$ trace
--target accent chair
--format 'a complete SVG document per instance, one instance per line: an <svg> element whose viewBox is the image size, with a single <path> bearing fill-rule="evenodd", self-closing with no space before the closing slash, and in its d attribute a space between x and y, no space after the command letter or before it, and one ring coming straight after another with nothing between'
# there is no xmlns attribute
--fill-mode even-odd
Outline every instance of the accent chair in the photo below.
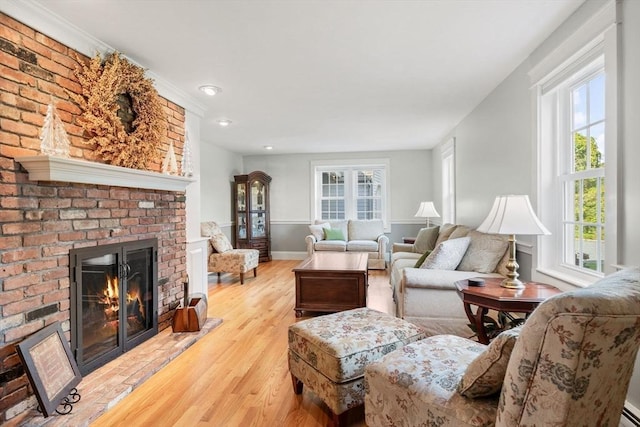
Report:
<svg viewBox="0 0 640 427"><path fill-rule="evenodd" d="M255 249L234 249L227 237L215 222L203 222L201 225L201 236L209 238L208 271L217 273L218 277L218 282L220 282L220 277L223 272L239 274L241 284L244 284L244 277L245 273L253 269L254 277L257 277L257 269L259 261L259 251Z"/></svg>
<svg viewBox="0 0 640 427"><path fill-rule="evenodd" d="M369 427L434 425L441 426L618 426L640 342L640 269L634 268L615 273L588 287L561 293L543 302L521 327L505 331L487 346L458 336L446 335L433 336L405 346L368 365L365 369L365 406L366 422Z"/></svg>

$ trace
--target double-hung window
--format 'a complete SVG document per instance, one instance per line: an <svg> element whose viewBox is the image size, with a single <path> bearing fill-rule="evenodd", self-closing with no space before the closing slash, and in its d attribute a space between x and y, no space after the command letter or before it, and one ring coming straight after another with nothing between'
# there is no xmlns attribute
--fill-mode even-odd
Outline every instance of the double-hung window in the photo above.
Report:
<svg viewBox="0 0 640 427"><path fill-rule="evenodd" d="M592 69L586 68L578 75L575 83L567 85L568 102L565 107L570 113L569 127L560 137L560 147L561 169L558 178L562 189L563 223L563 247L562 260L564 264L574 266L579 269L588 269L602 274L604 268L605 246L605 110L605 73L598 61Z"/></svg>
<svg viewBox="0 0 640 427"><path fill-rule="evenodd" d="M327 220L357 219L361 220L382 219L387 225L387 184L388 166L387 162L366 164L326 164L316 163L312 165L314 188L313 210L315 218Z"/></svg>
<svg viewBox="0 0 640 427"><path fill-rule="evenodd" d="M617 261L617 211L616 182L617 168L616 89L617 75L616 68L615 27L610 28L597 35L568 59L554 58L559 65L541 78L533 86L537 99L537 150L538 202L542 221L553 233L541 239L536 264L537 271L577 284L588 284L612 270Z"/></svg>

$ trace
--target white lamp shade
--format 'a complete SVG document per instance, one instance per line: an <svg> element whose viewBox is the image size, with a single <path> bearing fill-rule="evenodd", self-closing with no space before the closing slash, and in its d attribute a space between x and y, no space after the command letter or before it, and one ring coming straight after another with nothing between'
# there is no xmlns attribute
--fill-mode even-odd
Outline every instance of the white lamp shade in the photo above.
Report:
<svg viewBox="0 0 640 427"><path fill-rule="evenodd" d="M440 216L436 210L433 202L429 201L425 201L427 202L421 202L418 210L414 216L415 217L423 217L427 218L432 217L440 217Z"/></svg>
<svg viewBox="0 0 640 427"><path fill-rule="evenodd" d="M527 195L510 195L496 197L492 208L487 217L477 230L484 233L516 235L547 235L551 234L545 226L540 221L534 212Z"/></svg>

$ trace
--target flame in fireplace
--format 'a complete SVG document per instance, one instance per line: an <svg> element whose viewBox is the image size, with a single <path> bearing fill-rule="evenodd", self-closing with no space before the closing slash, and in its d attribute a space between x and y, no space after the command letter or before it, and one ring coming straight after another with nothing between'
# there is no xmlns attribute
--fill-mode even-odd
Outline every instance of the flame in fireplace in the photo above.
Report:
<svg viewBox="0 0 640 427"><path fill-rule="evenodd" d="M105 318L109 321L117 321L120 308L119 299L119 282L117 277L112 277L107 274L106 279L105 286L101 300L104 307ZM134 280L130 280L130 284L137 284L137 287L129 290L126 294L125 303L127 313L126 314L128 320L136 319L140 320L146 318L145 308L140 298L139 291L139 283Z"/></svg>

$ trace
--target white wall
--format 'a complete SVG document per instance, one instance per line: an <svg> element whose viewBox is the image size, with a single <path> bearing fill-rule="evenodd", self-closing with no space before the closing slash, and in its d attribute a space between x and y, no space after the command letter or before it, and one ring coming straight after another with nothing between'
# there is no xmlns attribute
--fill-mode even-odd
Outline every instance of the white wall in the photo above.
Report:
<svg viewBox="0 0 640 427"><path fill-rule="evenodd" d="M488 213L496 196L506 194L529 194L531 187L532 165L532 150L529 143L530 135L530 97L527 65L523 64L508 77L472 112L455 128L456 156L456 222L476 227L482 222Z"/></svg>
<svg viewBox="0 0 640 427"><path fill-rule="evenodd" d="M599 10L608 1L598 0L589 0L540 46L475 109L450 132L456 139L457 221L474 226L483 220L490 207L495 195L513 193L535 194L536 179L533 167L533 148L536 144L531 139L531 129L534 111L530 96L530 83L527 72ZM640 229L635 220L640 209L640 192L637 185L640 180L640 119L640 59L640 0L622 0L619 4L619 16L622 38L620 46L622 59L619 71L620 122L619 131L620 160L619 191L622 208L618 214L619 264L640 266ZM636 364L627 399L635 409L640 408L640 359ZM434 186L439 195L441 179L438 174L434 174ZM435 149L433 156L434 164L439 162L439 150Z"/></svg>
<svg viewBox="0 0 640 427"><path fill-rule="evenodd" d="M200 147L200 156L201 160L200 173L201 197L200 201L201 221L215 221L222 227L229 226L233 220L232 216L233 212L232 185L235 175L242 174L242 156L218 147L208 142L201 142Z"/></svg>
<svg viewBox="0 0 640 427"><path fill-rule="evenodd" d="M431 150L344 153L249 156L243 157L245 173L260 169L272 177L270 206L271 205L271 222L307 223L314 219L310 209L310 191L311 179L310 167L311 161L333 159L390 159L391 223L416 222L414 215L421 200L433 200L432 187Z"/></svg>

